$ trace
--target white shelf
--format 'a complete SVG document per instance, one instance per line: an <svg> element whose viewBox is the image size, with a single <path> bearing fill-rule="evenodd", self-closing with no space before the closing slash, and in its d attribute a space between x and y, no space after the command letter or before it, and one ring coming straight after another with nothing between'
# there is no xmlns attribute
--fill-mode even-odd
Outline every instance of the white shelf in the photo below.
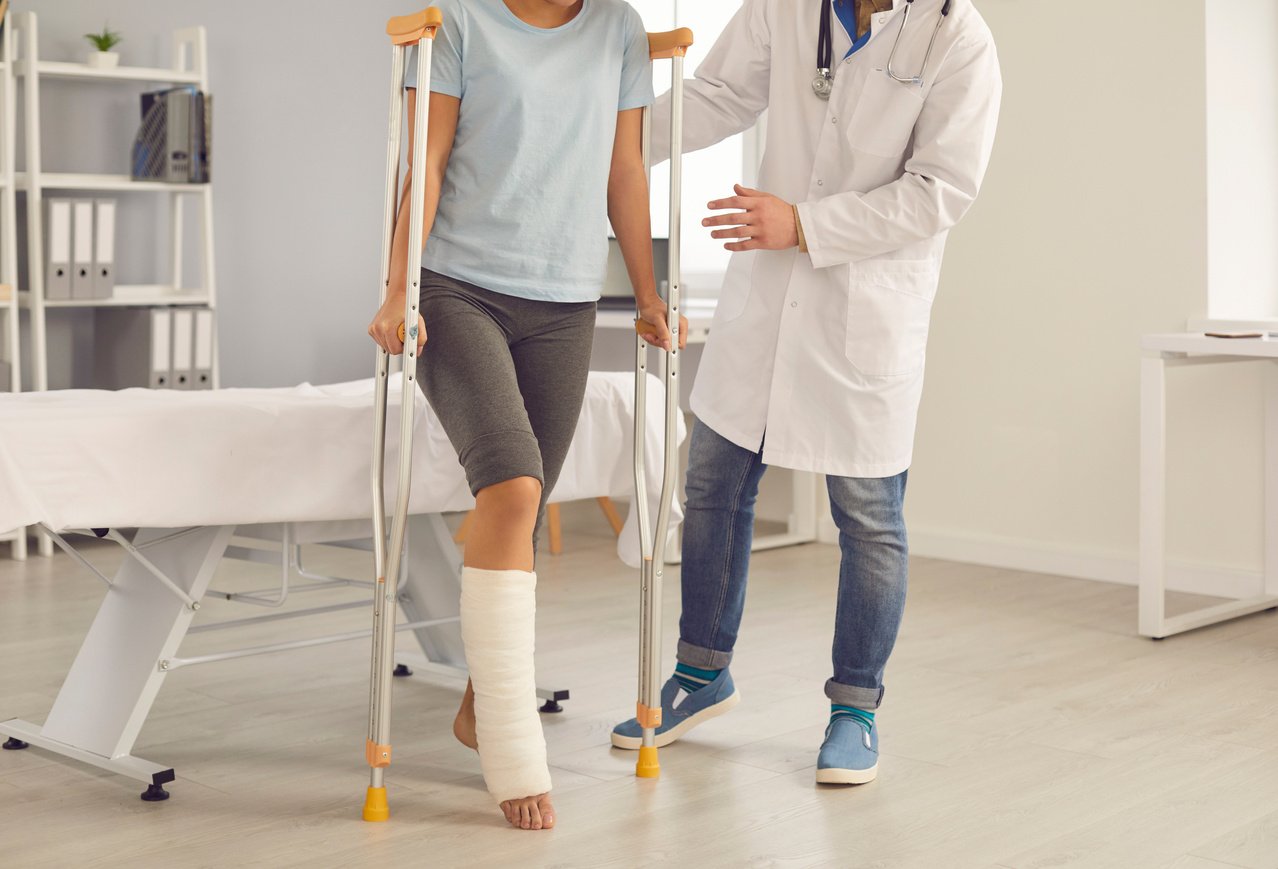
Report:
<svg viewBox="0 0 1278 869"><path fill-rule="evenodd" d="M36 66L37 74L42 77L84 80L104 80L146 82L181 84L201 84L200 73L161 68L133 67L100 68L87 65L89 64L52 61L37 61ZM30 64L26 61L19 61L15 67L15 73L19 76L28 75Z"/></svg>
<svg viewBox="0 0 1278 869"><path fill-rule="evenodd" d="M102 299L44 299L45 308L145 307L172 305L179 306L207 306L210 302L208 293L201 289L191 289L175 290L171 287L160 285L116 285L112 298ZM31 307L32 301L29 292L23 291L19 294L23 307Z"/></svg>
<svg viewBox="0 0 1278 869"><path fill-rule="evenodd" d="M136 181L127 175L79 173L41 173L40 180L42 189L82 190L99 191L134 191L138 192L153 191L202 193L210 186L206 183L175 183L159 181ZM30 187L30 177L28 172L18 172L17 183L20 188Z"/></svg>

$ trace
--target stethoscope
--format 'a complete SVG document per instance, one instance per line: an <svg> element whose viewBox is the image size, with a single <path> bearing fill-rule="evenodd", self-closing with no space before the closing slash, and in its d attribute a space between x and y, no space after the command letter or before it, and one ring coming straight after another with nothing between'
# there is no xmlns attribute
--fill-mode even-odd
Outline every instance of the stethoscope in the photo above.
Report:
<svg viewBox="0 0 1278 869"><path fill-rule="evenodd" d="M831 0L821 0L822 4L818 43L817 64L817 74L812 83L813 90L820 99L828 100L833 88ZM901 76L894 71L893 63L898 46L907 26L914 0L907 0L901 23L887 63L886 74L896 82L922 87L924 75L940 28L949 14L953 0L945 0L918 74L913 76Z"/></svg>

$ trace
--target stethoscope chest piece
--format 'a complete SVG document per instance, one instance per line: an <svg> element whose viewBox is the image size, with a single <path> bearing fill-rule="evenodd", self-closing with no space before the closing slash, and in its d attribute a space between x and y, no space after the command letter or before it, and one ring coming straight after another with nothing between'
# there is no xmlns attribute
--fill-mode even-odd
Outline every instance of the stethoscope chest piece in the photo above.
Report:
<svg viewBox="0 0 1278 869"><path fill-rule="evenodd" d="M833 77L830 70L826 69L819 69L817 75L812 82L812 88L817 97L823 100L829 100L832 92L833 84Z"/></svg>

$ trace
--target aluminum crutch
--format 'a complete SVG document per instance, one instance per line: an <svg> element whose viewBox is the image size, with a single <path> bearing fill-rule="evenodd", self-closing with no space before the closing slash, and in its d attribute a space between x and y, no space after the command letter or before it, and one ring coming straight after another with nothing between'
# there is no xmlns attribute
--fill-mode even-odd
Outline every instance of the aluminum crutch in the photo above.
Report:
<svg viewBox="0 0 1278 869"><path fill-rule="evenodd" d="M379 347L376 362L372 483L373 505L373 542L376 583L374 592L369 721L365 753L371 776L362 814L365 821L383 821L390 817L383 775L391 761L390 726L392 667L394 656L398 585L404 547L409 500L416 383L419 289L421 266L425 176L431 64L433 40L443 20L439 10L432 7L412 15L390 19L386 31L392 42L391 86L383 219L380 296L384 304L389 288L395 222L401 205L399 195L407 48L417 45L417 95L413 142L410 215L404 319L398 334L403 344L398 487L388 543L385 523L385 450L388 380L391 354Z"/></svg>
<svg viewBox="0 0 1278 869"><path fill-rule="evenodd" d="M651 60L672 59L670 146L670 184L667 301L667 323L671 337L671 349L664 354L665 414L662 485L655 530L650 523L645 466L646 428L646 392L648 345L641 335L654 329L637 317L634 427L634 462L635 492L641 551L640 639L637 719L642 728L642 742L636 767L636 777L659 778L660 770L654 730L661 725L661 640L662 586L672 498L675 494L678 466L678 423L680 411L679 359L681 274L680 257L683 90L684 57L693 43L692 31L686 28L648 35ZM651 111L645 110L643 148L645 165L650 169Z"/></svg>

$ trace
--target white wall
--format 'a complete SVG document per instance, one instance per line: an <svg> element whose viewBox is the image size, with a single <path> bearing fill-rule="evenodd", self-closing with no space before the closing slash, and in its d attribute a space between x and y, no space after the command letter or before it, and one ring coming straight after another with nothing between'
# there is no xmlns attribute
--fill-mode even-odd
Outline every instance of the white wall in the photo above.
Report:
<svg viewBox="0 0 1278 869"><path fill-rule="evenodd" d="M1207 81L1209 246L1209 317L1230 320L1278 319L1278 5L1271 0L1207 0Z"/></svg>
<svg viewBox="0 0 1278 869"><path fill-rule="evenodd" d="M1006 89L999 140L985 191L965 223L954 232L934 316L927 381L907 505L915 551L1132 581L1137 531L1138 338L1142 333L1183 330L1186 319L1206 314L1207 259L1205 42L1203 0L1168 14L1164 0L1131 0L1106 4L1101 15L1080 19L1077 4L1019 0L982 0L978 3L998 38ZM1170 455L1170 557L1176 562L1251 570L1260 565L1259 392L1258 373L1245 367L1230 370L1177 372L1172 375Z"/></svg>

